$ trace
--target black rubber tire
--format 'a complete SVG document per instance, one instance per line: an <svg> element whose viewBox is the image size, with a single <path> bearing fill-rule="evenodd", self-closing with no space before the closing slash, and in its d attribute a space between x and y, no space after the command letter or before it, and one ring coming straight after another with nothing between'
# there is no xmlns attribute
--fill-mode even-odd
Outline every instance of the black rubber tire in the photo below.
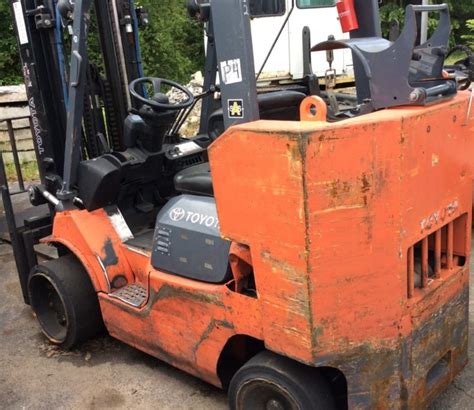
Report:
<svg viewBox="0 0 474 410"><path fill-rule="evenodd" d="M280 356L268 351L264 351L256 355L238 370L231 381L228 392L229 403L231 410L264 410L273 409L278 410L282 409L287 410L291 409L306 410L328 410L335 409L335 401L329 385L323 377L314 369L303 365L290 359Z"/></svg>
<svg viewBox="0 0 474 410"><path fill-rule="evenodd" d="M104 328L98 298L87 273L79 261L71 254L36 266L31 272L28 282L28 289L31 306L40 324L42 331L51 342L65 349L69 349L99 334Z"/></svg>

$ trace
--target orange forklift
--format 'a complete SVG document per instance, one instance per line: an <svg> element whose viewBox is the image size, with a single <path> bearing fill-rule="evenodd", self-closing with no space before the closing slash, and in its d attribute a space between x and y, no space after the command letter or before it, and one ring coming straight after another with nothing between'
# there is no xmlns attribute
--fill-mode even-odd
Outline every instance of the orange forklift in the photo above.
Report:
<svg viewBox="0 0 474 410"><path fill-rule="evenodd" d="M89 0L75 0L72 49L64 172L57 193L42 185L30 188L32 203L48 202L54 210L52 233L40 241L56 248L60 258L35 265L24 282L27 296L44 334L52 343L68 348L96 335L105 327L109 335L227 391L231 409L423 408L429 404L467 364L470 247L471 241L474 131L471 93L458 90L456 77L443 70L450 29L448 5L408 6L403 33L393 42L381 38L377 1L355 0L349 39L327 41L312 47L312 52L333 52L348 48L353 54L357 96L344 95L318 85L313 93L284 89L260 95L257 90L247 0L192 1L188 7L194 16L203 20L215 43L210 64L220 75L209 90L218 91L221 107L207 117L209 132L183 141L168 133L182 112L194 103L194 96L181 85L159 78L138 78L129 85L133 107L125 121L125 147L91 159L81 158L81 146ZM439 26L427 43L417 45L418 15L427 12L439 14ZM163 86L178 88L184 94L183 101L170 101Z"/></svg>

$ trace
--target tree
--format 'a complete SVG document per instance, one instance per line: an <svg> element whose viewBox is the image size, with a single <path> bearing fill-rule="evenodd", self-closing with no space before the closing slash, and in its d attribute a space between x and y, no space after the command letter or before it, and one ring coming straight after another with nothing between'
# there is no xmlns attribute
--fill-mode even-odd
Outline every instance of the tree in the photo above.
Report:
<svg viewBox="0 0 474 410"><path fill-rule="evenodd" d="M10 17L9 2L7 1L0 1L0 31L2 34L0 37L0 86L5 85L17 84L17 83L21 82L21 69L19 56L16 41L14 35L11 16Z"/></svg>
<svg viewBox="0 0 474 410"><path fill-rule="evenodd" d="M474 47L474 19L473 19L466 21L466 25L469 31L470 32L464 35L463 36L463 40L464 38L473 49Z"/></svg>
<svg viewBox="0 0 474 410"><path fill-rule="evenodd" d="M177 1L173 0L142 0L136 3L145 6L150 14L150 27L141 30L141 41L146 75L165 77L180 82L187 82L191 74L202 68L204 60L204 39L202 26L188 17L184 0ZM0 85L8 85L22 82L20 61L16 41L14 35L9 1L1 0L0 5L0 52ZM93 60L98 61L98 41L91 32L90 44Z"/></svg>
<svg viewBox="0 0 474 410"><path fill-rule="evenodd" d="M202 26L188 17L184 6L185 0L136 0L136 3L145 6L150 14L150 26L141 32L141 42L146 75L165 77L180 82L187 82L192 73L203 68L204 56L204 39ZM0 85L12 84L22 82L21 70L16 42L13 34L12 19L10 12L9 0L0 0L0 67ZM454 30L452 42L459 44L466 41L467 36L471 33L467 21L474 17L474 0L445 0L450 4ZM388 25L393 18L403 21L404 7L409 3L420 3L422 0L382 0L381 14L384 24L384 31L387 35ZM98 50L97 43L92 36L91 41L91 54L97 56ZM432 19L429 27L433 28L436 22ZM436 4L444 0L434 0Z"/></svg>
<svg viewBox="0 0 474 410"><path fill-rule="evenodd" d="M467 25L467 20L474 18L474 2L471 0L433 0L431 3L435 4L448 3L450 7L450 12L453 28L451 41L452 45L457 44L461 44L463 41L463 35L469 34L469 29ZM394 18L403 23L404 11L405 7L409 4L421 4L422 0L382 0L381 14L385 35L388 32L390 23ZM429 25L430 31L435 29L437 22L436 17L430 18Z"/></svg>
<svg viewBox="0 0 474 410"><path fill-rule="evenodd" d="M180 82L188 82L191 74L203 69L204 59L204 37L202 25L196 21L190 19L184 6L184 1L168 0L160 0L159 6L155 0L141 0L140 4L146 7L150 14L150 26L141 32L141 44L146 75L168 78Z"/></svg>

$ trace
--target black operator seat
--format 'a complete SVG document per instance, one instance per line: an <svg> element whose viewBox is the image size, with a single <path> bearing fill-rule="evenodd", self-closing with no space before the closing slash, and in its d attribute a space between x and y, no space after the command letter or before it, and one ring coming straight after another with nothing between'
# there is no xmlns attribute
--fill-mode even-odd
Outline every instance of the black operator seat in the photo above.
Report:
<svg viewBox="0 0 474 410"><path fill-rule="evenodd" d="M298 121L300 104L307 95L301 92L291 90L266 93L258 95L258 100L261 118L268 120L289 120ZM182 193L206 196L214 196L209 162L185 169L175 176L174 182L176 191ZM209 134L212 139L215 139L224 132L223 110L219 109L212 114L209 119Z"/></svg>
<svg viewBox="0 0 474 410"><path fill-rule="evenodd" d="M300 104L307 96L305 93L293 90L283 90L264 93L258 95L258 102L261 119L268 120L299 121L300 117ZM214 140L225 131L224 126L223 110L220 108L212 113L209 118L208 123L209 136Z"/></svg>
<svg viewBox="0 0 474 410"><path fill-rule="evenodd" d="M176 191L186 194L205 196L213 196L214 194L209 162L190 167L178 173L175 177L174 182Z"/></svg>

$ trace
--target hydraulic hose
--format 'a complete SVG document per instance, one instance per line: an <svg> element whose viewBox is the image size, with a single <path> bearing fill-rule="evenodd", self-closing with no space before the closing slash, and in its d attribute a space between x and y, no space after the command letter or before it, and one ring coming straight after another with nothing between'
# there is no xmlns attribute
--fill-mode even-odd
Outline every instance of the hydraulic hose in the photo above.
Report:
<svg viewBox="0 0 474 410"><path fill-rule="evenodd" d="M138 18L136 12L135 4L134 0L130 0L131 13L133 22L133 26L135 46L136 56L136 61L138 72L140 77L145 77L142 60L142 56L139 35L139 29Z"/></svg>
<svg viewBox="0 0 474 410"><path fill-rule="evenodd" d="M68 82L66 68L66 63L65 58L61 23L62 21L61 13L57 4L55 8L56 19L55 36L56 50L58 58L58 67L60 74L62 82L63 93L64 103L67 109L68 101Z"/></svg>

